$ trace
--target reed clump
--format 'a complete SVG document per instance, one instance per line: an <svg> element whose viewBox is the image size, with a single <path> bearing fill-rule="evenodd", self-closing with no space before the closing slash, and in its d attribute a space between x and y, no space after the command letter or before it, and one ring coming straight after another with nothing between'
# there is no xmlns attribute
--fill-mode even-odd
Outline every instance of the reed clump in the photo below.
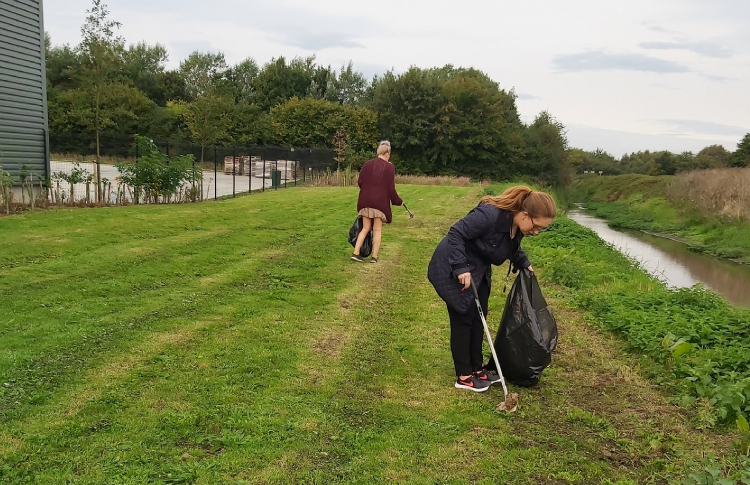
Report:
<svg viewBox="0 0 750 485"><path fill-rule="evenodd" d="M333 171L329 170L312 173L306 183L307 185L316 186L356 186L358 183L358 178L359 172L347 168L337 171ZM439 176L401 175L395 175L395 184L427 185L432 186L446 186L467 187L473 184L469 177Z"/></svg>
<svg viewBox="0 0 750 485"><path fill-rule="evenodd" d="M750 221L750 167L747 168L722 168L694 171L678 174L667 186L667 195L672 202L682 206L691 206L696 208L704 214L714 216L719 215L728 219Z"/></svg>

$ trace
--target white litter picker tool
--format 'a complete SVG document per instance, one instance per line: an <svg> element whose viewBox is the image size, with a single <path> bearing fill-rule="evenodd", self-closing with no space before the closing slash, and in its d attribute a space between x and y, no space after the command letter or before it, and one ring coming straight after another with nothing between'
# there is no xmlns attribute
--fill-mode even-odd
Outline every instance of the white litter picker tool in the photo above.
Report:
<svg viewBox="0 0 750 485"><path fill-rule="evenodd" d="M501 382L504 394L504 401L497 405L497 409L510 413L515 412L518 406L518 393L509 393L506 384L492 340L491 336L481 305L476 287L472 278L470 278L471 282L471 286L473 291L477 307L484 329L500 381Z"/></svg>

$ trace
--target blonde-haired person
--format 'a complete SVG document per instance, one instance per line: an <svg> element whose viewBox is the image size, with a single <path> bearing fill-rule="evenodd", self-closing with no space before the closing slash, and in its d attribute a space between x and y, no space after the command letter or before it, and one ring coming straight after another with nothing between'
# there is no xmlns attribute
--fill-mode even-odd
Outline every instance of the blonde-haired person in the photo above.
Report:
<svg viewBox="0 0 750 485"><path fill-rule="evenodd" d="M486 316L491 283L492 265L500 265L509 259L515 268L534 270L520 245L524 236L535 235L547 229L556 216L556 205L554 199L547 193L535 191L523 185L511 187L498 196L486 196L481 199L479 205L451 227L448 233L438 245L428 266L428 278L441 298L446 302L451 328L450 345L457 379L454 387L479 392L485 391L500 378L483 369L482 344L484 333L483 325L474 301L474 293L469 289L472 279L477 288L482 309Z"/></svg>
<svg viewBox="0 0 750 485"><path fill-rule="evenodd" d="M395 186L395 169L390 162L391 146L389 141L385 140L380 142L377 151L377 157L366 162L360 172L358 182L360 189L357 205L358 214L362 217L363 227L356 241L351 260L359 262L365 261L360 255L361 247L371 228L373 232L373 245L370 263L377 263L381 243L383 223L391 223L392 217L391 204L399 206L404 203L398 195Z"/></svg>

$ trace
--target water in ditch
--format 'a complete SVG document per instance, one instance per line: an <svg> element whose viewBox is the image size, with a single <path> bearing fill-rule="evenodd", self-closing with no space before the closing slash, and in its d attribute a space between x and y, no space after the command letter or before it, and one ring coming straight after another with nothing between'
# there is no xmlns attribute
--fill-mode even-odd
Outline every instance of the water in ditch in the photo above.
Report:
<svg viewBox="0 0 750 485"><path fill-rule="evenodd" d="M743 307L750 307L750 267L722 260L703 254L690 251L684 244L664 238L637 232L624 232L610 228L605 220L587 214L581 210L568 211L568 217L578 223L596 232L600 237L637 262L650 273L656 276L670 286L678 288L689 287L699 283L722 295L731 303Z"/></svg>

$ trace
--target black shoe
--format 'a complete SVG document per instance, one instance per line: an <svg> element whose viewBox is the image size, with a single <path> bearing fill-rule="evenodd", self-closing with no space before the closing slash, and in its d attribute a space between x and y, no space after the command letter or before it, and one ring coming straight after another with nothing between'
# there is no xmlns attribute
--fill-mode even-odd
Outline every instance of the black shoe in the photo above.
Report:
<svg viewBox="0 0 750 485"><path fill-rule="evenodd" d="M491 373L484 369L479 370L474 373L474 377L482 381L488 382L491 385L500 382L500 378L497 374Z"/></svg>
<svg viewBox="0 0 750 485"><path fill-rule="evenodd" d="M459 377L458 376L454 387L461 389L467 389L476 392L484 392L488 390L491 384L488 381L479 379L474 376L471 376L465 380L464 380Z"/></svg>
<svg viewBox="0 0 750 485"><path fill-rule="evenodd" d="M369 262L372 263L377 263L377 259L376 257L372 257Z"/></svg>
<svg viewBox="0 0 750 485"><path fill-rule="evenodd" d="M360 262L364 262L364 260L360 255L356 254L353 253L350 259L353 261Z"/></svg>

